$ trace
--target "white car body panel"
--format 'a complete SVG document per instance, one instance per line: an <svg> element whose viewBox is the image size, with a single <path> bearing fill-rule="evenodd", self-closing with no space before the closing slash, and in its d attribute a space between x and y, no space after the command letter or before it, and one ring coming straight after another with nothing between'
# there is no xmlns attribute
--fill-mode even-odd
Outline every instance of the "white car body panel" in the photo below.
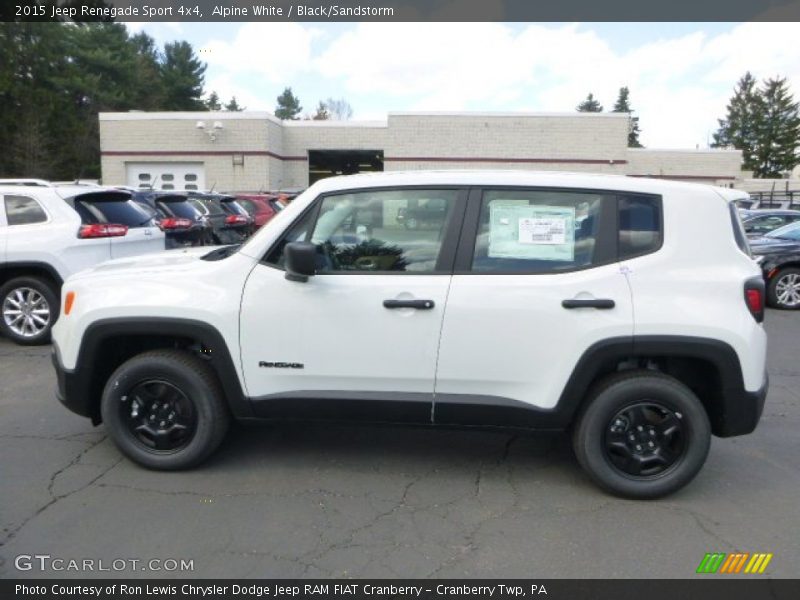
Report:
<svg viewBox="0 0 800 600"><path fill-rule="evenodd" d="M582 352L597 342L611 338L631 336L633 332L633 310L628 283L615 264L565 274L521 275L455 275L451 285L442 333L435 394L472 394L510 399L544 409L554 408ZM591 308L565 309L560 302L574 298L602 298L614 300L616 306L609 311Z"/></svg>
<svg viewBox="0 0 800 600"><path fill-rule="evenodd" d="M75 367L81 339L87 327L93 322L125 316L193 319L208 323L220 332L229 348L237 348L239 344L239 308L244 282L254 263L248 257L236 254L223 261L203 261L198 258L212 251L213 246L165 251L161 253L109 261L70 277L63 288L76 293L71 315L58 319L53 328L53 337L57 344L64 367L70 369ZM241 379L242 375L238 361L234 361Z"/></svg>
<svg viewBox="0 0 800 600"><path fill-rule="evenodd" d="M259 397L301 390L379 391L433 394L439 336L450 279L449 275L370 275L352 274L316 275L304 283L286 281L284 271L265 265L258 265L248 279L242 301L241 334L241 355L247 388L252 396ZM436 304L432 310L386 309L382 305L384 299L431 300ZM305 366L301 369L272 369L259 367L259 361L299 362Z"/></svg>

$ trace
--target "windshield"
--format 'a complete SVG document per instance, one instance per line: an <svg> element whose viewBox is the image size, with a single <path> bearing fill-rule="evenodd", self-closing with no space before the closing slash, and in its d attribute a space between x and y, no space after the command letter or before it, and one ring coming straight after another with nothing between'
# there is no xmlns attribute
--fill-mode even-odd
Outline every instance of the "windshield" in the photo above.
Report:
<svg viewBox="0 0 800 600"><path fill-rule="evenodd" d="M775 238L794 240L800 241L800 222L796 222L776 229L766 234L766 237Z"/></svg>

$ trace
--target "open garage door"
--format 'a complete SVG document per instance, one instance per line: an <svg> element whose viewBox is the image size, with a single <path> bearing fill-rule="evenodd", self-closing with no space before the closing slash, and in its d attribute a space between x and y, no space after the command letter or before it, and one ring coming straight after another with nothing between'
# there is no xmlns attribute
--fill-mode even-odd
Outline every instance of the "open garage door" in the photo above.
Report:
<svg viewBox="0 0 800 600"><path fill-rule="evenodd" d="M337 175L345 175L363 172L376 172L384 170L384 150L308 150L309 162L309 186L321 179Z"/></svg>
<svg viewBox="0 0 800 600"><path fill-rule="evenodd" d="M127 185L134 188L147 189L177 190L175 191L192 190L196 191L205 189L205 183L204 164L200 162L194 163L168 162L139 162L135 163L126 163L126 173Z"/></svg>

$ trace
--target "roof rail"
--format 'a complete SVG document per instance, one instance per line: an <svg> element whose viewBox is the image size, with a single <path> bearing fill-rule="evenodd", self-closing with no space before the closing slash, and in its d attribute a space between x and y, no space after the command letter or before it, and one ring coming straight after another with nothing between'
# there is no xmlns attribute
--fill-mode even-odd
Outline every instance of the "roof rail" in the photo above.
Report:
<svg viewBox="0 0 800 600"><path fill-rule="evenodd" d="M0 185L13 185L33 187L52 187L52 184L47 180L31 178L9 178L7 179L0 179Z"/></svg>

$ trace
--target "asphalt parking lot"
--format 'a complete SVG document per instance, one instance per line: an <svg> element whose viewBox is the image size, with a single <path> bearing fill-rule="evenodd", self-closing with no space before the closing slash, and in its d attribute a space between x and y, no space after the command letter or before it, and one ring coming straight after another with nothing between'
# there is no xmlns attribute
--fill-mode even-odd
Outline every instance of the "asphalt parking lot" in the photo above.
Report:
<svg viewBox="0 0 800 600"><path fill-rule="evenodd" d="M760 426L752 436L714 441L708 462L695 481L677 494L660 501L638 502L616 499L597 490L579 470L565 436L526 437L502 433L357 426L309 425L238 427L207 464L191 472L165 473L147 471L124 460L102 430L63 409L53 397L55 381L49 359L49 347L22 348L0 340L0 577L83 576L181 576L178 572L127 570L121 572L17 571L15 556L41 554L67 559L193 559L194 577L649 577L690 578L706 552L774 552L767 577L797 577L800 564L800 313L768 312L771 390Z"/></svg>

